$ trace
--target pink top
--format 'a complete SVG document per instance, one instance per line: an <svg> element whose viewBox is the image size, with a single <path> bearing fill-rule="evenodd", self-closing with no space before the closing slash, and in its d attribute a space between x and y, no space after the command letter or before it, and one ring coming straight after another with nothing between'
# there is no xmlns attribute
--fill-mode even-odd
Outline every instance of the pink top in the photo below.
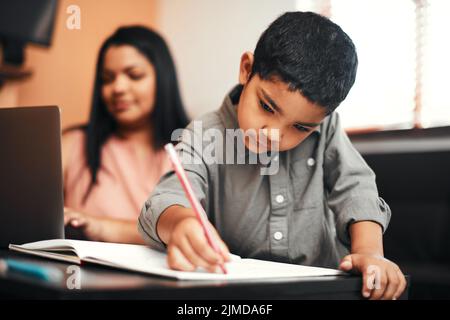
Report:
<svg viewBox="0 0 450 320"><path fill-rule="evenodd" d="M97 183L92 189L84 205L83 198L90 184L91 176L86 163L85 150L85 133L78 129L74 134L73 146L68 161L64 182L65 200L65 206L72 209L98 216L136 220L144 203L156 185L162 175L171 169L170 161L163 149L153 154L147 161L143 161L137 156L136 151L127 141L114 136L110 137L103 146L102 152L101 165L97 173Z"/></svg>

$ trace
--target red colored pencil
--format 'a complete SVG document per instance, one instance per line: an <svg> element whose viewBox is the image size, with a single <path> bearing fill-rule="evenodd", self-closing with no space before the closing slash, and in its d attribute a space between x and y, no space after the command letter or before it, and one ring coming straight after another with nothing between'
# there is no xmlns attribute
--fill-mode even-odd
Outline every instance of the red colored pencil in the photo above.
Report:
<svg viewBox="0 0 450 320"><path fill-rule="evenodd" d="M222 255L221 249L215 241L208 226L208 221L206 213L195 195L191 185L188 179L184 169L172 143L167 143L165 147L173 166L178 178L193 209L202 227L206 237L210 245L214 251ZM220 267L225 275L227 271L223 263Z"/></svg>

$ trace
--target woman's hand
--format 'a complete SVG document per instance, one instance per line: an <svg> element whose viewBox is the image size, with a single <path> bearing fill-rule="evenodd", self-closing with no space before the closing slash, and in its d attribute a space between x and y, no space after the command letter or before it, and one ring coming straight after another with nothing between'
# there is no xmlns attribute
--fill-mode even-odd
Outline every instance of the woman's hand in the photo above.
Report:
<svg viewBox="0 0 450 320"><path fill-rule="evenodd" d="M64 210L64 225L69 226L81 232L82 237L92 241L113 242L118 243L141 244L145 244L145 243L138 231L137 226L137 220L127 220L115 218L102 217L98 217L81 212L65 207Z"/></svg>
<svg viewBox="0 0 450 320"><path fill-rule="evenodd" d="M89 240L96 241L104 241L102 236L102 232L104 223L103 219L96 217L65 207L64 210L64 226L70 226L81 231L85 237Z"/></svg>

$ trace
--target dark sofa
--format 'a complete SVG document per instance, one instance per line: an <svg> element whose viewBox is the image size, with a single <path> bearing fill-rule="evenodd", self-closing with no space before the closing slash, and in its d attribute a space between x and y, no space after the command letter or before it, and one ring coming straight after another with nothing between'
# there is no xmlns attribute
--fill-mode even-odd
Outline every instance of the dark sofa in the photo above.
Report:
<svg viewBox="0 0 450 320"><path fill-rule="evenodd" d="M392 219L384 238L385 256L400 265L403 271L411 276L410 299L450 299L450 127L440 127L437 128L387 131L350 135L350 139L376 174L380 196L384 198L392 210Z"/></svg>

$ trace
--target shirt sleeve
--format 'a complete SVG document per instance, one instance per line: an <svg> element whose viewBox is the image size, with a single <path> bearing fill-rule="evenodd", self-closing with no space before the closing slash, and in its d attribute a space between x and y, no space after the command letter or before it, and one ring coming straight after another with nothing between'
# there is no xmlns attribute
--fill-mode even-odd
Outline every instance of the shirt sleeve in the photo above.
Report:
<svg viewBox="0 0 450 320"><path fill-rule="evenodd" d="M191 207L178 178L173 170L171 170L163 176L145 203L141 211L138 221L138 229L145 241L151 246L161 250L165 250L165 245L159 237L157 233L156 226L159 218L165 209L173 205L179 205L187 208ZM193 130L189 127L184 129L180 141L175 148L179 156L195 194L203 206L205 206L206 197L206 193L208 189L207 167L202 158L201 146L196 144L202 141L199 137L195 138Z"/></svg>
<svg viewBox="0 0 450 320"><path fill-rule="evenodd" d="M324 161L324 177L325 187L327 191L327 202L329 207L333 212L335 216L337 234L340 240L346 245L350 245L350 238L348 230L349 225L355 222L362 221L372 221L378 223L382 228L384 233L389 223L391 216L391 210L384 200L379 196L375 180L375 174L367 164L359 153L353 146L347 135L341 126L338 112L333 112L330 117L330 122L326 132L326 141Z"/></svg>

